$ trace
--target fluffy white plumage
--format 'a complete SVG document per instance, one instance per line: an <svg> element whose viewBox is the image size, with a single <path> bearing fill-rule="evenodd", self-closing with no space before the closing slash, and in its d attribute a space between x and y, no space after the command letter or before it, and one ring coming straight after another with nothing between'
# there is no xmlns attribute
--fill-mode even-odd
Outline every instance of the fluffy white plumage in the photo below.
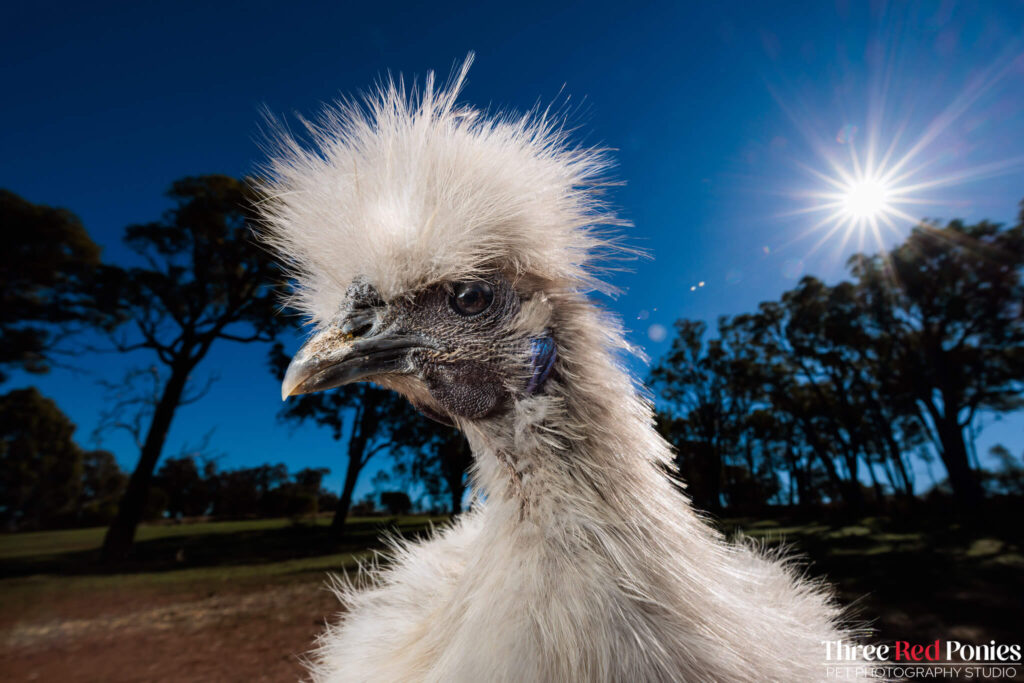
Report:
<svg viewBox="0 0 1024 683"><path fill-rule="evenodd" d="M555 372L542 393L517 396L509 412L487 420L458 420L474 449L473 483L487 501L427 541L396 544L391 563L371 570L366 589L345 584L339 592L348 609L322 637L311 668L319 681L811 681L825 679L823 641L849 637L824 587L798 577L786 563L745 543L728 544L693 511L666 474L672 453L652 426L652 409L617 358L628 345L617 322L586 298L585 292L602 286L594 268L612 243L599 229L622 223L604 207L598 193L608 160L599 152L571 148L556 121L540 114L490 118L455 103L469 61L449 86L438 91L430 77L421 92L406 93L400 84L388 83L362 105L343 104L309 127L317 144L308 150L286 135L268 171L267 236L300 281L295 300L316 324L328 324L354 278L372 282L385 299L403 298L431 284L499 270L530 292L517 323L530 333L554 329L559 352ZM391 384L411 396L423 389L398 382Z"/></svg>
<svg viewBox="0 0 1024 683"><path fill-rule="evenodd" d="M598 190L608 161L601 151L568 147L559 120L536 112L518 117L485 118L478 110L457 106L456 99L471 62L468 58L448 88L438 90L430 73L421 93L406 93L403 83L392 81L361 103L343 103L305 125L316 146L307 149L291 135L278 135L276 149L267 167L269 193L279 200L267 204L268 239L293 268L301 287L294 302L317 322L332 314L354 275L366 277L388 299L433 282L454 281L487 269L498 259L512 272L577 283L588 288L607 289L590 268L612 243L598 228L622 222L603 209Z"/></svg>

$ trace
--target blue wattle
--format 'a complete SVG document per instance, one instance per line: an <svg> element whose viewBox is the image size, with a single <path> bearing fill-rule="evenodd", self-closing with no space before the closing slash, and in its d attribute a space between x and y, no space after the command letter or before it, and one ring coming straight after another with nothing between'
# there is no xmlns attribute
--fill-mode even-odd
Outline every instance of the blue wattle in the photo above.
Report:
<svg viewBox="0 0 1024 683"><path fill-rule="evenodd" d="M539 391L548 378L554 365L557 355L556 347L553 338L547 334L531 340L531 376L526 389L527 395L532 395Z"/></svg>

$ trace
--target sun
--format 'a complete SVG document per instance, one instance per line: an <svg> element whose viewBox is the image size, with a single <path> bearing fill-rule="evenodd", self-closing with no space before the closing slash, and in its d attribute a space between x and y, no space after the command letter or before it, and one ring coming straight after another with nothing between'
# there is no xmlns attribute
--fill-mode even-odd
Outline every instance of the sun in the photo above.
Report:
<svg viewBox="0 0 1024 683"><path fill-rule="evenodd" d="M830 244L833 258L841 258L854 241L858 250L876 248L883 252L887 245L903 239L911 228L927 223L924 217L946 214L972 206L972 199L964 195L968 185L989 178L1018 174L1024 166L1024 156L1001 157L998 142L977 137L988 125L993 109L984 97L1003 97L1005 79L1019 72L1020 52L1014 48L979 70L940 109L930 112L900 100L907 93L914 93L914 100L925 98L916 81L901 82L911 72L895 58L903 49L895 44L880 44L869 67L863 91L852 91L855 101L845 98L842 118L834 112L820 111L798 93L787 94L772 87L773 97L807 145L790 147L789 162L807 176L797 181L799 187L779 188L778 193L792 200L781 207L779 215L799 228L787 243L813 239L804 259ZM782 145L771 144L777 154L790 143L785 136L779 136Z"/></svg>
<svg viewBox="0 0 1024 683"><path fill-rule="evenodd" d="M892 208L888 202L890 190L882 179L876 178L867 178L848 184L842 199L842 212L850 219L857 221L869 221L889 213Z"/></svg>
<svg viewBox="0 0 1024 683"><path fill-rule="evenodd" d="M792 213L822 213L823 217L808 229L808 234L824 229L824 233L812 249L812 253L836 235L842 235L837 248L841 251L855 234L862 247L864 236L871 236L880 248L884 241L883 232L888 231L897 234L902 225L918 222L906 209L925 202L920 192L944 183L924 180L915 176L920 169L907 170L909 156L892 161L892 146L882 155L874 145L870 146L862 159L853 145L849 144L849 158L846 164L837 159L826 157L830 172L824 172L799 164L824 186L815 191L801 193L802 198L811 200L807 206Z"/></svg>

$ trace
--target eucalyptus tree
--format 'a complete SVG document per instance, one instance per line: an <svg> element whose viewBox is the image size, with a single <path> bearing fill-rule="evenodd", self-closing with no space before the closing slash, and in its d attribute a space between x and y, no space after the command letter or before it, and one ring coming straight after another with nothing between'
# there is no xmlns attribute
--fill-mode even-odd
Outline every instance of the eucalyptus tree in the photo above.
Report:
<svg viewBox="0 0 1024 683"><path fill-rule="evenodd" d="M4 369L15 368L34 373L46 372L50 365L53 346L61 333L78 324L102 323L103 319L92 300L90 282L100 262L100 248L89 236L78 217L66 210L32 203L9 191L0 189L0 383L5 379Z"/></svg>
<svg viewBox="0 0 1024 683"><path fill-rule="evenodd" d="M406 421L395 434L397 440L406 447L393 450L400 461L397 466L410 475L411 481L420 484L431 498L438 499L447 493L450 515L458 515L462 510L462 501L468 486L469 471L473 463L472 452L464 435L454 427L429 419L419 417Z"/></svg>
<svg viewBox="0 0 1024 683"><path fill-rule="evenodd" d="M342 487L331 525L332 532L337 539L343 538L346 521L361 473L371 460L382 452L410 447L409 436L414 433L408 427L409 423L424 420L398 393L366 383L356 383L342 386L331 391L290 397L279 413L281 419L296 425L309 421L330 430L334 439L340 442L345 439L346 468ZM275 344L271 352L270 361L271 369L282 380L290 359L285 353L281 344Z"/></svg>
<svg viewBox="0 0 1024 683"><path fill-rule="evenodd" d="M72 437L76 427L51 399L45 397L34 387L12 391L0 396L0 524L9 529L43 529L57 520L72 520L82 491L83 469L83 453Z"/></svg>
<svg viewBox="0 0 1024 683"><path fill-rule="evenodd" d="M835 424L830 412L837 400L832 387L825 383L817 368L805 358L800 358L794 344L791 325L792 307L782 302L762 302L755 313L736 316L732 325L743 330L748 342L745 352L752 361L757 383L761 388L766 402L776 414L782 415L791 428L790 437L798 439L817 461L826 476L830 498L841 497L848 507L861 508L864 502L857 476L856 459L850 459L843 447L843 438L834 438Z"/></svg>
<svg viewBox="0 0 1024 683"><path fill-rule="evenodd" d="M737 338L737 330L724 318L719 321L719 337L705 342L706 323L682 319L675 323L676 334L666 355L651 371L651 381L668 406L669 436L673 438L682 457L694 459L687 468L702 481L695 491L705 494L694 502L700 506L717 512L722 506L722 497L731 476L735 473L733 460L741 457L743 451L751 448L746 420L756 398L754 393L756 388L749 363L735 352L743 341ZM752 460L748 458L749 477L757 478L757 471Z"/></svg>
<svg viewBox="0 0 1024 683"><path fill-rule="evenodd" d="M805 277L796 288L783 294L782 299L788 318L785 332L791 348L793 361L807 385L817 394L823 426L839 446L851 478L856 477L858 456L863 459L878 496L883 496L875 469L882 468L893 490L912 496L913 484L904 457L919 441L913 418L913 403L892 379L892 342L887 336L874 334L867 319L865 306L853 284L845 281L829 287L814 277Z"/></svg>
<svg viewBox="0 0 1024 683"><path fill-rule="evenodd" d="M855 256L850 262L877 337L890 340L893 346L892 382L913 398L922 425L929 431L944 464L954 494L963 506L974 506L983 495L979 478L969 459L969 431L982 411L1007 412L1024 406L1024 284L1021 277L1024 266L1024 208L1017 225L1007 228L985 221L969 225L955 219L944 226L927 222L919 224L902 245L885 254Z"/></svg>
<svg viewBox="0 0 1024 683"><path fill-rule="evenodd" d="M256 192L245 182L219 174L181 179L173 183L168 194L174 205L159 221L127 227L124 239L140 265L129 267L106 266L98 288L101 301L128 322L113 338L119 351L148 350L163 369L155 392L142 414L139 458L104 542L104 555L108 560L124 557L131 547L145 507L154 472L177 409L188 399L192 375L216 342L272 342L278 329L277 302L273 287L279 276L276 266L252 236Z"/></svg>

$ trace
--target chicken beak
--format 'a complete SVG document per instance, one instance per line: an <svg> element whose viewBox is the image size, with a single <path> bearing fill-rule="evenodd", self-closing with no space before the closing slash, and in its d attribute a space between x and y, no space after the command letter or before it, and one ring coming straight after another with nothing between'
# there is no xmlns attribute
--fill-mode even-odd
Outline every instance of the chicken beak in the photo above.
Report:
<svg viewBox="0 0 1024 683"><path fill-rule="evenodd" d="M368 380L384 374L408 374L415 371L414 350L431 347L428 341L417 335L383 333L372 336L357 337L346 331L347 325L331 325L313 335L294 356L287 369L282 384L282 400L295 395L323 391L361 380Z"/></svg>

